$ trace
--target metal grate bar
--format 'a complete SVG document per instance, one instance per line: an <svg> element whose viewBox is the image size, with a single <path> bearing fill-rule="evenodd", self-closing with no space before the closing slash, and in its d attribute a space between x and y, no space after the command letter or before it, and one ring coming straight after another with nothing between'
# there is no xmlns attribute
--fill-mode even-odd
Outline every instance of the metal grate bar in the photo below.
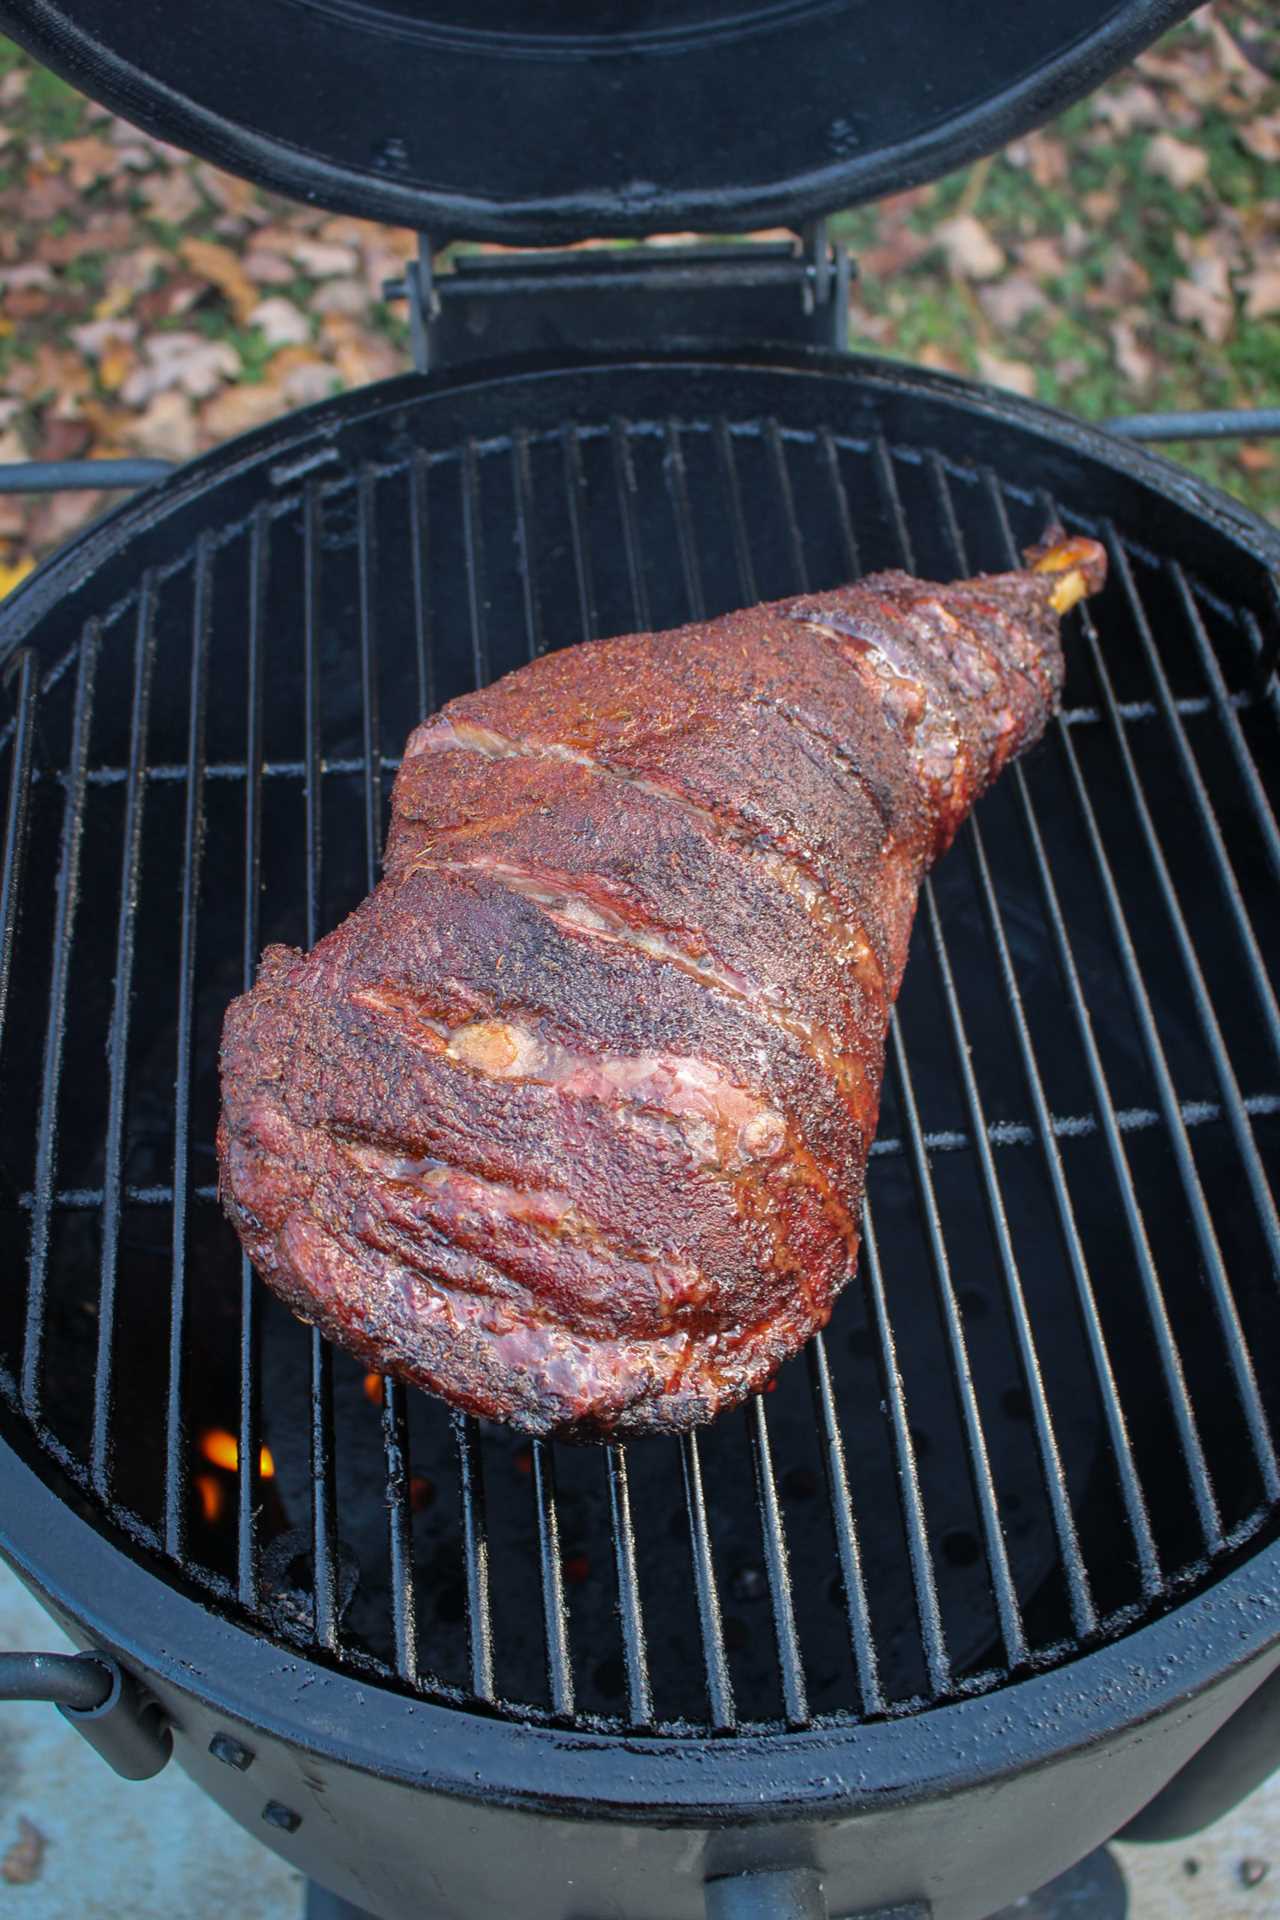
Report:
<svg viewBox="0 0 1280 1920"><path fill-rule="evenodd" d="M376 885L381 855L382 775L377 686L377 648L375 585L377 570L375 472L368 464L361 469L357 490L357 526L364 794L365 856L368 891Z"/></svg>
<svg viewBox="0 0 1280 1920"><path fill-rule="evenodd" d="M119 906L116 935L113 997L108 1038L108 1109L105 1141L99 1289L90 1465L92 1486L101 1499L110 1498L110 1436L114 1391L115 1317L123 1186L127 1071L136 923L140 883L140 861L146 790L146 747L151 686L156 649L154 576L148 571L141 582L135 631L128 773L123 824Z"/></svg>
<svg viewBox="0 0 1280 1920"><path fill-rule="evenodd" d="M269 576L270 514L264 502L255 511L250 536L248 596L249 611L246 678L246 779L244 815L244 879L242 985L246 992L252 986L258 962L261 867L264 668L266 597ZM241 1604L252 1610L258 1601L258 1510L261 1497L261 1362L259 1316L259 1284L247 1255L240 1255L241 1287L237 1477L237 1588Z"/></svg>
<svg viewBox="0 0 1280 1920"><path fill-rule="evenodd" d="M803 1660L796 1629L786 1540L776 1489L768 1431L762 1397L757 1394L745 1411L752 1450L761 1533L782 1685L784 1713L790 1727L806 1726L809 1715Z"/></svg>
<svg viewBox="0 0 1280 1920"><path fill-rule="evenodd" d="M829 426L823 424L817 434L827 472L829 484L836 507L848 580L852 581L859 578L863 569L835 438Z"/></svg>
<svg viewBox="0 0 1280 1920"><path fill-rule="evenodd" d="M371 892L377 883L380 860L382 809L382 765L377 698L377 624L375 607L376 551L376 474L368 464L361 469L357 490L357 522L362 702L362 725L366 890ZM416 1678L416 1599L413 1585L409 1438L403 1390L391 1375L381 1379L382 1421L388 1525L388 1554L396 1669L401 1678Z"/></svg>
<svg viewBox="0 0 1280 1920"><path fill-rule="evenodd" d="M1280 679L1277 675L1277 656L1280 651L1280 628L1270 640L1265 640L1256 617L1246 610L1240 618L1254 658L1254 698L1265 699L1276 719L1280 723ZM1271 591L1273 629L1280 621L1280 583L1273 574L1268 578ZM1240 696L1232 696L1234 705Z"/></svg>
<svg viewBox="0 0 1280 1920"><path fill-rule="evenodd" d="M309 951L319 937L322 912L322 861L323 857L320 712L320 613L321 492L313 480L305 485L303 500L304 579L303 632L303 696L306 774L304 828L306 945ZM309 1430L311 1465L311 1514L315 1637L321 1646L333 1652L338 1644L337 1540L331 1350L314 1327L309 1335Z"/></svg>
<svg viewBox="0 0 1280 1920"><path fill-rule="evenodd" d="M802 534L796 510L794 494L783 441L778 421L771 417L767 424L767 440L789 542L792 566L800 592L808 592L809 579Z"/></svg>
<svg viewBox="0 0 1280 1920"><path fill-rule="evenodd" d="M8 663L5 679L16 684L13 721L13 740L4 824L2 877L0 881L0 1045L3 1038L28 835L36 712L39 684L37 655L24 648Z"/></svg>
<svg viewBox="0 0 1280 1920"><path fill-rule="evenodd" d="M532 660L545 650L532 543L533 496L528 435L520 429L512 438L512 467L516 529L516 543L526 627L528 659Z"/></svg>
<svg viewBox="0 0 1280 1920"><path fill-rule="evenodd" d="M20 1390L24 1412L33 1420L39 1412L52 1194L55 1188L58 1116L65 1036L68 991L78 901L87 765L100 637L96 621L88 623L80 639L68 781L64 803L61 849L57 882L49 1008L42 1062L40 1104L37 1128L33 1203Z"/></svg>
<svg viewBox="0 0 1280 1920"><path fill-rule="evenodd" d="M862 1712L867 1715L881 1714L886 1708L879 1676L879 1665L873 1635L843 1443L827 1358L824 1334L820 1331L813 1336L807 1350L813 1400L819 1426L829 1502L847 1614L851 1647Z"/></svg>
<svg viewBox="0 0 1280 1920"><path fill-rule="evenodd" d="M1048 909L1062 976L1066 985L1123 1208L1170 1407L1178 1432L1181 1451L1206 1546L1213 1552L1221 1542L1220 1519L1163 1294L1154 1263L1118 1119L1068 936L1047 854L1023 770L1015 766L1015 779L1042 892ZM1091 851L1104 888L1115 892L1109 862L1081 787ZM1011 566L1016 564L1016 550L998 482L989 471L985 476ZM1075 761L1069 731L1058 720L1052 723L1071 760ZM1046 501L1046 516L1053 521L1056 510Z"/></svg>
<svg viewBox="0 0 1280 1920"><path fill-rule="evenodd" d="M586 482L577 430L567 422L562 433L565 496L569 523L576 585L581 617L582 638L588 642L598 634L598 620L595 600L588 533L583 510Z"/></svg>
<svg viewBox="0 0 1280 1920"><path fill-rule="evenodd" d="M1280 829L1240 724L1237 701L1230 694L1215 652L1209 640L1200 611L1181 567L1174 561L1167 566L1183 607L1201 668L1209 685L1212 705L1227 739L1238 774L1245 788L1276 879L1280 881ZM1175 703L1175 711L1180 711L1179 703Z"/></svg>
<svg viewBox="0 0 1280 1920"><path fill-rule="evenodd" d="M896 1011L890 1019L889 1043L899 1087L905 1123L943 1321L952 1376L965 1433L969 1467L982 1530L1006 1662L1012 1670L1026 1662L1027 1648L1018 1600L1008 1560L983 1423L974 1385L922 1128L913 1083Z"/></svg>
<svg viewBox="0 0 1280 1920"><path fill-rule="evenodd" d="M416 1600L413 1571L411 1513L411 1464L405 1388L389 1374L382 1379L382 1425L386 1472L389 1539L389 1566L396 1673L403 1679L414 1680L418 1672Z"/></svg>
<svg viewBox="0 0 1280 1920"><path fill-rule="evenodd" d="M206 533L197 544L189 677L187 761L182 864L176 1046L171 1279L165 1433L164 1520L165 1550L176 1559L184 1557L187 1527L188 1445L184 1377L192 1077L196 1017L195 994L199 898L203 855L205 727L214 545Z"/></svg>
<svg viewBox="0 0 1280 1920"><path fill-rule="evenodd" d="M709 1525L704 1496L697 1433L682 1434L679 1443L695 1590L703 1652L706 1691L711 1724L715 1731L732 1731L736 1725L736 1712L723 1638L721 1608L711 1546Z"/></svg>
<svg viewBox="0 0 1280 1920"><path fill-rule="evenodd" d="M932 882L925 878L923 896L932 945L947 1007L953 1046L980 1165L990 1222L1004 1277L1006 1299L1031 1412L1044 1487L1050 1507L1066 1582L1073 1628L1082 1637L1096 1629L1097 1618L1068 1495L1062 1461L993 1154L963 1018Z"/></svg>
<svg viewBox="0 0 1280 1920"><path fill-rule="evenodd" d="M477 687L483 687L489 679L488 657L483 586L483 539L481 526L478 451L474 440L468 440L461 468L464 555L467 586L474 680Z"/></svg>
<svg viewBox="0 0 1280 1920"><path fill-rule="evenodd" d="M733 537L737 568L744 606L753 606L761 597L757 587L743 507L742 496L733 439L727 420L722 415L716 420L715 431L723 487L730 506L730 525Z"/></svg>
<svg viewBox="0 0 1280 1920"><path fill-rule="evenodd" d="M635 631L648 631L651 626L647 588L636 521L637 483L627 423L616 417L611 421L610 434L615 486L622 524Z"/></svg>
<svg viewBox="0 0 1280 1920"><path fill-rule="evenodd" d="M425 716L435 708L434 662L428 585L431 551L427 496L429 463L425 450L417 448L409 469L411 532L410 539L414 621L414 647L418 687L418 711Z"/></svg>
<svg viewBox="0 0 1280 1920"><path fill-rule="evenodd" d="M643 1613L640 1597L635 1539L631 1513L625 1448L610 1443L605 1450L618 1598L618 1614L622 1637L628 1701L628 1718L632 1727L642 1728L652 1724L653 1710Z"/></svg>
<svg viewBox="0 0 1280 1920"><path fill-rule="evenodd" d="M666 428L665 478L674 516L690 620L701 621L707 616L694 532L680 428L675 420L668 420Z"/></svg>
<svg viewBox="0 0 1280 1920"><path fill-rule="evenodd" d="M978 880L989 928L996 947L1004 994L1010 1013L1057 1212L1062 1243L1067 1256L1126 1514L1133 1540L1144 1592L1149 1596L1161 1591L1163 1583L1150 1522L1083 1246L1013 962L979 824L973 816L964 829ZM1061 971L1066 982L1076 1025L1091 1065L1092 1031L1038 824L1021 767L1015 764L1012 773L1043 894ZM1101 1112L1113 1111L1099 1062L1094 1085Z"/></svg>
<svg viewBox="0 0 1280 1920"><path fill-rule="evenodd" d="M889 1045L900 1089L907 1140L920 1199L956 1393L965 1432L969 1467L982 1530L991 1584L1007 1663L1013 1669L1026 1662L1028 1652L1020 1609L1008 1559L983 1422L977 1400L927 1150L900 1022L895 1011L890 1018ZM893 524L902 565L914 571L915 558L891 457L882 439L877 439L876 460L878 478Z"/></svg>
<svg viewBox="0 0 1280 1920"><path fill-rule="evenodd" d="M862 1251L859 1267L876 1325L884 1400L889 1417L913 1587L930 1695L939 1700L951 1691L952 1682L916 1460L885 1292L876 1232L869 1200L864 1199L862 1214Z"/></svg>
<svg viewBox="0 0 1280 1920"><path fill-rule="evenodd" d="M1275 1056L1280 1060L1280 1010L1207 789L1174 703L1172 693L1126 553L1112 531L1110 543L1116 573L1120 579L1156 690L1165 726L1170 735L1182 774L1194 801L1203 832L1214 856L1214 873L1243 952ZM1198 621L1183 578L1182 591L1192 627ZM1274 835L1275 824L1263 797L1263 806Z"/></svg>
<svg viewBox="0 0 1280 1920"><path fill-rule="evenodd" d="M1127 921L1103 847L1094 812L1068 730L1057 729L1103 890L1109 917L1188 1204L1242 1408L1266 1486L1272 1497L1280 1490L1280 1474L1227 1275ZM1280 1259L1280 1228L1246 1115L1187 928L1179 907L1120 721L1113 716L1113 728L1140 819L1214 1060L1237 1147L1245 1161L1275 1260ZM1149 1293L1160 1342L1177 1374L1178 1393L1174 1414L1199 1453L1199 1443L1160 1289L1152 1271ZM1092 618L1083 610L1081 624L1106 701L1113 698ZM1206 1524L1211 1511L1220 1544L1217 1512L1201 1455L1196 1471L1198 1504Z"/></svg>
<svg viewBox="0 0 1280 1920"><path fill-rule="evenodd" d="M552 1712L570 1717L574 1710L574 1686L569 1639L569 1621L564 1591L561 1559L562 1555L556 1497L554 1452L549 1442L537 1438L532 1442L533 1490L537 1522L546 1667Z"/></svg>
<svg viewBox="0 0 1280 1920"><path fill-rule="evenodd" d="M494 1701L493 1649L486 1514L478 1423L473 1416L456 1413L451 1415L459 1458L467 1626L472 1696L488 1704Z"/></svg>

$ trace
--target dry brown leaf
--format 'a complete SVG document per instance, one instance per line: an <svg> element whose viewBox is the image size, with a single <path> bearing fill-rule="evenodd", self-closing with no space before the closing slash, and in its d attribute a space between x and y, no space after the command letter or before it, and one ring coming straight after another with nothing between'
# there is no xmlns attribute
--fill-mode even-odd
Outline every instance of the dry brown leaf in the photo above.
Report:
<svg viewBox="0 0 1280 1920"><path fill-rule="evenodd" d="M183 168L152 173L141 184L140 191L147 214L155 220L172 225L181 225L201 208L202 202L189 173Z"/></svg>
<svg viewBox="0 0 1280 1920"><path fill-rule="evenodd" d="M977 356L980 373L984 379L994 385L1029 398L1034 397L1038 388L1034 368L1023 362L1006 359L998 354L979 348Z"/></svg>
<svg viewBox="0 0 1280 1920"><path fill-rule="evenodd" d="M278 417L286 408L280 391L264 382L252 385L242 384L226 388L201 409L200 420L205 431L219 441L250 430Z"/></svg>
<svg viewBox="0 0 1280 1920"><path fill-rule="evenodd" d="M41 550L60 545L88 521L101 512L105 497L100 490L81 492L65 492L44 496L30 514L27 527L27 537L32 547Z"/></svg>
<svg viewBox="0 0 1280 1920"><path fill-rule="evenodd" d="M1107 122L1116 135L1123 137L1138 128L1159 126L1165 117L1160 98L1153 88L1140 82L1134 82L1126 86L1105 88L1095 96L1092 105L1093 116Z"/></svg>
<svg viewBox="0 0 1280 1920"><path fill-rule="evenodd" d="M241 371L240 357L228 342L207 340L202 334L183 331L154 334L143 343L147 364L137 367L121 387L121 398L126 405L145 405L156 393L177 387L196 399L208 398L226 381L235 379Z"/></svg>
<svg viewBox="0 0 1280 1920"><path fill-rule="evenodd" d="M311 328L307 316L293 303L279 295L261 302L254 308L249 317L251 325L261 332L270 346L280 347L305 344L311 338Z"/></svg>
<svg viewBox="0 0 1280 1920"><path fill-rule="evenodd" d="M39 259L55 266L65 265L86 256L97 254L114 254L130 246L137 236L134 222L128 214L96 214L65 233L41 232L36 241L36 253Z"/></svg>
<svg viewBox="0 0 1280 1920"><path fill-rule="evenodd" d="M976 215L964 214L942 223L936 230L935 238L943 245L951 271L966 279L984 281L993 279L1003 271L1007 263L1005 253Z"/></svg>
<svg viewBox="0 0 1280 1920"><path fill-rule="evenodd" d="M187 236L180 242L179 252L194 272L218 288L229 304L238 323L242 325L248 324L250 314L259 301L258 290L248 278L236 253L218 242Z"/></svg>
<svg viewBox="0 0 1280 1920"><path fill-rule="evenodd" d="M111 318L126 311L138 296L150 286L168 257L159 247L145 245L118 256L110 261L107 268L105 292L94 308L95 317L100 319Z"/></svg>
<svg viewBox="0 0 1280 1920"><path fill-rule="evenodd" d="M859 269L869 280L887 280L910 267L931 249L932 242L930 238L914 229L905 220L882 223L880 235L872 246L859 254Z"/></svg>
<svg viewBox="0 0 1280 1920"><path fill-rule="evenodd" d="M195 175L202 189L224 212L243 218L265 218L265 210L261 209L256 187L249 181L230 175L207 163L201 162L194 167Z"/></svg>
<svg viewBox="0 0 1280 1920"><path fill-rule="evenodd" d="M1275 454L1272 448L1262 443L1246 442L1240 446L1237 452L1237 459L1240 465L1246 472L1255 473L1269 471L1275 464Z"/></svg>
<svg viewBox="0 0 1280 1920"><path fill-rule="evenodd" d="M199 430L195 410L189 397L181 391L171 389L155 395L141 414L129 423L130 439L139 451L149 456L180 461L192 457L199 448Z"/></svg>
<svg viewBox="0 0 1280 1920"><path fill-rule="evenodd" d="M1202 148L1192 145L1165 132L1155 134L1148 144L1144 157L1145 170L1169 181L1177 190L1184 191L1202 182L1207 177L1209 166L1208 155Z"/></svg>
<svg viewBox="0 0 1280 1920"><path fill-rule="evenodd" d="M928 341L920 351L918 357L920 364L932 369L959 374L965 371L964 365L957 354L936 341Z"/></svg>
<svg viewBox="0 0 1280 1920"><path fill-rule="evenodd" d="M47 1845L46 1837L36 1825L23 1815L18 1815L18 1836L0 1859L0 1876L10 1885L30 1885L40 1877ZM22 572L31 570L19 564ZM11 579L5 589L14 583Z"/></svg>
<svg viewBox="0 0 1280 1920"><path fill-rule="evenodd" d="M296 270L283 255L272 251L265 251L254 248L246 253L242 262L246 275L257 285L262 286L291 284L296 277Z"/></svg>
<svg viewBox="0 0 1280 1920"><path fill-rule="evenodd" d="M1062 183L1068 176L1070 163L1067 147L1063 141L1043 132L1033 131L1007 150L1008 157L1016 164L1026 169L1037 186L1045 188Z"/></svg>
<svg viewBox="0 0 1280 1920"><path fill-rule="evenodd" d="M984 312L993 325L1003 331L1014 331L1027 316L1046 305L1046 296L1040 287L1026 273L1014 272L981 288L977 296Z"/></svg>
<svg viewBox="0 0 1280 1920"><path fill-rule="evenodd" d="M69 336L81 353L91 358L100 357L112 344L129 343L136 339L138 330L136 321L115 317L92 320L70 329Z"/></svg>
<svg viewBox="0 0 1280 1920"><path fill-rule="evenodd" d="M1155 374L1155 355L1140 342L1133 320L1124 315L1112 322L1109 330L1115 362L1120 373L1132 385L1140 390L1146 388Z"/></svg>
<svg viewBox="0 0 1280 1920"><path fill-rule="evenodd" d="M208 293L208 283L194 275L182 272L165 280L159 285L142 294L133 309L140 324L148 328L155 326L160 320L179 317L186 313Z"/></svg>
<svg viewBox="0 0 1280 1920"><path fill-rule="evenodd" d="M1280 264L1260 268L1240 279L1238 285L1245 294L1245 316L1251 320L1265 319L1280 314Z"/></svg>
<svg viewBox="0 0 1280 1920"><path fill-rule="evenodd" d="M1256 157L1266 162L1280 162L1280 111L1268 115L1256 117L1236 129L1237 138L1246 149Z"/></svg>
<svg viewBox="0 0 1280 1920"><path fill-rule="evenodd" d="M312 311L318 314L337 314L352 316L367 313L371 304L369 296L360 282L349 280L333 280L317 288L309 303ZM866 256L860 256L860 266L866 269Z"/></svg>
<svg viewBox="0 0 1280 1920"><path fill-rule="evenodd" d="M1197 325L1214 345L1222 345L1231 334L1234 320L1233 303L1211 288L1192 279L1179 279L1173 284L1172 309L1175 318L1184 323Z"/></svg>
<svg viewBox="0 0 1280 1920"><path fill-rule="evenodd" d="M1023 268L1038 281L1051 281L1061 276L1065 270L1065 261L1062 250L1057 241L1047 236L1035 236L1018 248L1018 259Z"/></svg>
<svg viewBox="0 0 1280 1920"><path fill-rule="evenodd" d="M354 274L359 267L359 259L355 249L304 237L293 236L292 243L287 251L307 278L321 279Z"/></svg>
<svg viewBox="0 0 1280 1920"><path fill-rule="evenodd" d="M1083 195L1080 204L1085 215L1094 227L1104 226L1118 210L1120 202L1118 194L1107 189L1097 189Z"/></svg>
<svg viewBox="0 0 1280 1920"><path fill-rule="evenodd" d="M93 134L80 138L61 142L58 149L65 163L72 186L79 192L84 192L101 180L116 175L121 169L121 154L117 147Z"/></svg>
<svg viewBox="0 0 1280 1920"><path fill-rule="evenodd" d="M42 223L52 220L76 207L77 195L68 180L50 171L33 167L28 174L21 191L21 205L23 216L31 222ZM41 235L41 241L56 238L51 235ZM42 253L41 257L50 258L55 256Z"/></svg>
<svg viewBox="0 0 1280 1920"><path fill-rule="evenodd" d="M22 67L15 67L0 80L0 106L7 107L14 106L24 98L27 87L28 74Z"/></svg>

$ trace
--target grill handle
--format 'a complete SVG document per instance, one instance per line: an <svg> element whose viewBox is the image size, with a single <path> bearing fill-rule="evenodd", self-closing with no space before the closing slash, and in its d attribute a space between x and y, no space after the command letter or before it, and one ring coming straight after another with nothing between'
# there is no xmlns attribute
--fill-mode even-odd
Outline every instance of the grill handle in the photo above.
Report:
<svg viewBox="0 0 1280 1920"><path fill-rule="evenodd" d="M55 1704L68 1722L123 1779L145 1780L160 1772L171 1756L174 1738L161 1708L113 1658L104 1654L0 1653L0 1701L43 1701Z"/></svg>

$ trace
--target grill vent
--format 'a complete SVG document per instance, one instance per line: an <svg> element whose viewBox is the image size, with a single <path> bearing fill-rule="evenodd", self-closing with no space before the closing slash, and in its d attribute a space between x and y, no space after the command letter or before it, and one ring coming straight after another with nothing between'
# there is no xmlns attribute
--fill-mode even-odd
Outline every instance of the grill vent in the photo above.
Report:
<svg viewBox="0 0 1280 1920"><path fill-rule="evenodd" d="M994 468L848 428L805 407L745 408L724 372L722 411L655 413L656 380L636 375L629 413L442 434L427 400L374 419L349 406L336 463L268 462L135 538L125 590L90 581L38 630L10 664L0 775L5 784L0 930L0 1232L16 1285L0 1301L2 1430L84 1490L97 1521L282 1642L434 1697L532 1718L711 1734L912 1712L1070 1657L1149 1618L1271 1528L1280 1502L1276 1373L1256 1363L1280 1349L1280 1229L1270 1175L1280 1140L1280 853L1276 687L1257 673L1272 604L1264 568L1231 548L1230 587L1154 548L1160 525L1065 518L1108 541L1112 584L1072 628L1066 705L1043 747L991 793L925 888L891 1043L881 1132L871 1157L862 1264L830 1327L760 1400L693 1437L595 1449L529 1444L360 1371L283 1313L244 1264L215 1201L216 1051L221 1014L270 940L309 945L373 884L400 744L422 711L552 645L678 621L896 564L939 577L1009 566L1057 507L1025 486L1026 436Z"/></svg>

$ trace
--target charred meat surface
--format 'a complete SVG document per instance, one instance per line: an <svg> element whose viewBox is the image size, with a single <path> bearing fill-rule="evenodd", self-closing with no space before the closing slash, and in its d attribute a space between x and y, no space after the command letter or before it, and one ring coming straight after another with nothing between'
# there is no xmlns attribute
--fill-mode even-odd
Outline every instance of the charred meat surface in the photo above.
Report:
<svg viewBox="0 0 1280 1920"><path fill-rule="evenodd" d="M886 1037L922 876L1006 761L1040 736L1062 684L1059 614L1103 581L1105 555L1095 543L1052 534L1020 572L937 587L896 572L658 635L629 636L554 653L443 709L411 734L396 782L383 883L310 953L268 948L255 986L225 1017L219 1147L222 1200L258 1273L303 1318L374 1367L528 1432L620 1433L690 1427L745 1399L824 1322L856 1263L862 1182L877 1119Z"/></svg>

